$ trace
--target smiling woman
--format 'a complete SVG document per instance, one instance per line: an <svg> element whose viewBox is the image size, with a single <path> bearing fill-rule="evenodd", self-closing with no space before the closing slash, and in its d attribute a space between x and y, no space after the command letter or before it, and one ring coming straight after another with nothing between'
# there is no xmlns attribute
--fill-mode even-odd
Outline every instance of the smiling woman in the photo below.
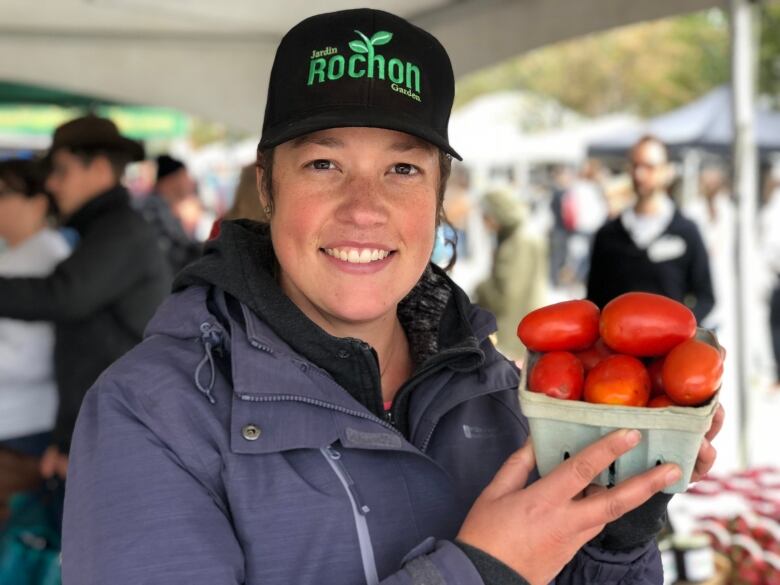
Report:
<svg viewBox="0 0 780 585"><path fill-rule="evenodd" d="M526 421L517 399L518 371L488 340L496 321L430 261L453 150L446 131L455 90L448 54L433 36L400 18L378 10L359 9L315 16L296 25L281 41L272 70L262 135L258 148L257 183L269 222L227 221L201 260L179 273L172 295L147 329L147 340L107 371L85 401L73 445L64 526L63 577L80 585L139 583L261 585L422 585L481 585L592 582L593 574L630 584L662 583L655 537L667 500L649 500L669 483L673 469L664 464L607 492L582 495L593 476L634 445L635 433L617 432L563 463L557 471L537 481ZM410 77L420 102L396 91L402 63L413 64ZM635 510L638 515L617 520L613 510ZM354 75L342 66L351 50ZM712 465L708 450L700 468Z"/></svg>

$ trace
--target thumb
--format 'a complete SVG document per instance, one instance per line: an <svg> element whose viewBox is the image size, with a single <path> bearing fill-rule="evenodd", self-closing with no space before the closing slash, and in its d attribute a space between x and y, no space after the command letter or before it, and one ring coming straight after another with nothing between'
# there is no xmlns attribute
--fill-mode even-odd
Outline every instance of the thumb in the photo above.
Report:
<svg viewBox="0 0 780 585"><path fill-rule="evenodd" d="M530 437L523 447L515 452L508 458L482 493L482 497L490 499L498 499L508 494L519 490L525 487L529 475L534 468L536 463L531 441Z"/></svg>

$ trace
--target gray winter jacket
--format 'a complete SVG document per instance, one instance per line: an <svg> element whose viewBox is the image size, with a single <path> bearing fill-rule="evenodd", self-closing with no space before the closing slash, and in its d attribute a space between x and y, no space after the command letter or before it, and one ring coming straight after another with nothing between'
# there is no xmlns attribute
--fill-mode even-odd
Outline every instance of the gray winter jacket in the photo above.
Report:
<svg viewBox="0 0 780 585"><path fill-rule="evenodd" d="M245 304L206 284L185 288L168 299L149 326L145 341L108 370L89 393L80 414L71 454L64 523L63 574L64 585L238 585L358 585L483 585L483 580L466 554L452 542L469 508L506 458L526 441L528 430L516 397L517 371L486 339L496 326L492 315L471 305L462 318L473 335L458 347L439 347L436 355L418 366L405 408L405 434L373 412L336 381L329 369L358 360L343 344L373 356L373 350L356 340L334 341L332 363L314 363L292 348L278 331ZM555 583L660 584L662 579L657 547L649 544L626 552L612 552L585 546L557 578ZM425 367L443 355L467 355L474 359L440 361L442 368ZM252 265L249 250L242 261Z"/></svg>

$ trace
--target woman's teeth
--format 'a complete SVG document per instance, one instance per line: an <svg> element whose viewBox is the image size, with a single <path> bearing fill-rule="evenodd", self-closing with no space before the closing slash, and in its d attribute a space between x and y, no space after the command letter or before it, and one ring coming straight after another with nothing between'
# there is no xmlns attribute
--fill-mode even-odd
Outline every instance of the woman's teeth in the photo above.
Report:
<svg viewBox="0 0 780 585"><path fill-rule="evenodd" d="M364 249L360 250L353 248L325 248L324 251L329 255L346 262L353 263L368 263L386 258L390 253L390 251L374 249Z"/></svg>

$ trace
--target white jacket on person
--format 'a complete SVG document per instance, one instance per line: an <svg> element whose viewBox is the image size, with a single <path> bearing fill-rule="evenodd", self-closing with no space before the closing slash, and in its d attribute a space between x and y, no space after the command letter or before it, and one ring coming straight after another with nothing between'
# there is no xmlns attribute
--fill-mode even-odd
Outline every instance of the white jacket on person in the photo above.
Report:
<svg viewBox="0 0 780 585"><path fill-rule="evenodd" d="M24 321L2 318L0 322L0 440L7 440L48 431L53 428L57 409L57 392L53 369L54 327L52 323ZM70 249L66 241L59 232L46 228L18 245L0 252L0 276L11 277L37 277L49 275L58 263L69 255Z"/></svg>

